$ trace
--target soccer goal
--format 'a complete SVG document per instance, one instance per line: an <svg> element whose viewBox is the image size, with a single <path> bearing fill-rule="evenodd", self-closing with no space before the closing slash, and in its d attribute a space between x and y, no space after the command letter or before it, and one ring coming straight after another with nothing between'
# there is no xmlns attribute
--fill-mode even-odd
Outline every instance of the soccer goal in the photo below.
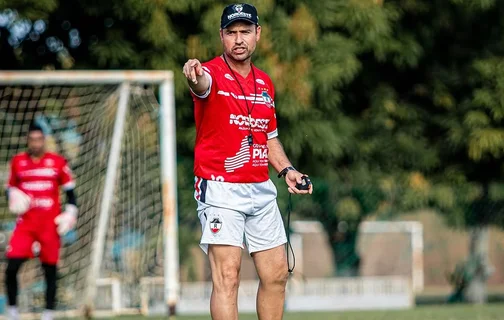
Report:
<svg viewBox="0 0 504 320"><path fill-rule="evenodd" d="M413 293L420 293L424 288L424 265L423 258L424 252L423 225L417 221L365 221L360 223L357 247L361 260L359 271L362 277L393 277L402 276L409 280ZM294 221L292 225L293 233L291 237L291 242L296 254L296 270L302 274L314 277L319 277L327 273L332 272L331 268L321 269L320 266L331 265L333 259L331 250L327 243L327 237L321 223L317 221ZM317 264L312 264L313 256L317 259ZM313 274L315 270L319 270L319 274Z"/></svg>
<svg viewBox="0 0 504 320"><path fill-rule="evenodd" d="M423 225L417 221L366 221L361 223L359 230L360 236L360 250L366 253L367 263L362 267L369 270L363 272L370 272L379 275L390 272L397 275L403 275L408 276L411 280L412 289L416 293L422 292L424 288L424 252Z"/></svg>
<svg viewBox="0 0 504 320"><path fill-rule="evenodd" d="M58 310L66 313L86 311L102 315L140 311L140 282L143 277L162 277L164 282L164 298L168 312L174 315L179 291L179 262L177 226L176 160L174 83L172 71L15 71L0 73L0 176L3 184L7 178L11 156L26 149L27 128L33 122L39 124L45 132L47 149L64 155L72 167L77 184L76 189L80 213L76 230L64 236L58 275ZM44 281L38 262L35 258L25 265L20 274L19 306L22 313L35 313L44 308ZM15 217L8 212L5 196L0 198L0 282L4 284L5 254L8 239L13 230ZM36 242L32 250L37 254L38 247ZM2 285L0 295L6 295Z"/></svg>

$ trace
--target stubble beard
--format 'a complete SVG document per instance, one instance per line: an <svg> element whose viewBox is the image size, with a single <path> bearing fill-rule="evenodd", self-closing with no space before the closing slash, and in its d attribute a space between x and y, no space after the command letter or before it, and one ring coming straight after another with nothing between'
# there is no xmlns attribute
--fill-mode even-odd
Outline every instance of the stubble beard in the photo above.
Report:
<svg viewBox="0 0 504 320"><path fill-rule="evenodd" d="M247 55L243 58L239 58L233 55L233 53L232 48L228 53L227 51L226 56L234 62L240 64L251 60L251 57L253 53L247 48L246 51Z"/></svg>
<svg viewBox="0 0 504 320"><path fill-rule="evenodd" d="M30 148L29 147L27 151L30 156L36 158L40 158L44 153L44 148L36 149L35 150Z"/></svg>

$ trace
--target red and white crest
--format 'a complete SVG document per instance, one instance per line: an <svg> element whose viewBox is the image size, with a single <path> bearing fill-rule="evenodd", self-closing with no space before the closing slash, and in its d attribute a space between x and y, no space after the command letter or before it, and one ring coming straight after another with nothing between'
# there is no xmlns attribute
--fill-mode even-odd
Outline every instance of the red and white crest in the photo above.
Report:
<svg viewBox="0 0 504 320"><path fill-rule="evenodd" d="M215 217L216 218L213 218L209 225L210 225L210 230L215 234L219 232L221 230L222 226L222 222L219 218Z"/></svg>
<svg viewBox="0 0 504 320"><path fill-rule="evenodd" d="M269 108L275 108L275 105L273 100L269 94L265 91L263 91L261 95L264 101L266 106Z"/></svg>

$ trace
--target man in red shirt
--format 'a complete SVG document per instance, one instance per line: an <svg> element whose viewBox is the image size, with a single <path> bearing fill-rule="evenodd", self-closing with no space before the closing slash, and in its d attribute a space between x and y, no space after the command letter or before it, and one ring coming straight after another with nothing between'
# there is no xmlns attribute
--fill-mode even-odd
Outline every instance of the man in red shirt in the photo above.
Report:
<svg viewBox="0 0 504 320"><path fill-rule="evenodd" d="M63 157L57 154L46 152L44 147L45 139L42 129L35 125L30 125L27 140L27 151L15 155L11 161L10 176L6 186L6 191L10 211L17 216L16 225L7 248L8 265L6 271L6 286L8 297L8 318L14 320L20 319L16 305L18 287L17 274L21 266L26 260L34 257L33 245L36 241L40 245L39 260L41 261L45 276L46 284L46 309L42 315L42 320L51 320L53 316L52 311L55 307L57 264L59 259L60 237L75 227L78 212L74 190L75 185L71 171ZM67 196L67 202L64 213L60 211L59 189L60 185L66 192Z"/></svg>
<svg viewBox="0 0 504 320"><path fill-rule="evenodd" d="M288 270L285 247L287 240L282 218L276 201L277 191L268 174L268 164L272 165L286 181L289 192L296 194L312 194L312 186L307 190L299 190L295 185L302 182L303 174L294 169L284 152L278 136L275 108L275 89L269 76L251 63L251 57L261 36L256 8L248 4L234 4L226 7L222 13L220 35L224 50L223 54L203 64L196 59L189 59L183 68L195 105L196 138L194 171L195 175L195 197L202 226L201 248L208 254L211 266L213 286L210 304L212 320L238 320L237 301L242 248L244 238L255 265L260 281L257 299L257 312L260 320L282 319Z"/></svg>

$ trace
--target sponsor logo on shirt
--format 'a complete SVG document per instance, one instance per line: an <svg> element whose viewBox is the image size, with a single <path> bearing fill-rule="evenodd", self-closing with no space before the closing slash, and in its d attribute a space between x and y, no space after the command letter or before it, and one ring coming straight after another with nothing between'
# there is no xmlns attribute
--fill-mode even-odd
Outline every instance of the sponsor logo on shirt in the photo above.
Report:
<svg viewBox="0 0 504 320"><path fill-rule="evenodd" d="M52 183L48 181L35 181L33 182L25 182L21 183L21 189L28 191L43 191L52 190L53 188L53 183Z"/></svg>
<svg viewBox="0 0 504 320"><path fill-rule="evenodd" d="M224 165L226 172L234 172L235 170L240 168L244 166L245 164L249 162L250 158L250 148L248 144L247 137L245 137L241 142L239 151L234 155L234 156L226 158Z"/></svg>
<svg viewBox="0 0 504 320"><path fill-rule="evenodd" d="M54 200L46 197L47 198L34 198L32 202L32 207L47 208L51 208L54 204Z"/></svg>
<svg viewBox="0 0 504 320"><path fill-rule="evenodd" d="M42 168L40 169L34 169L23 171L20 172L20 176L25 177L53 177L57 175L57 171L55 169L49 168Z"/></svg>
<svg viewBox="0 0 504 320"><path fill-rule="evenodd" d="M268 157L268 146L265 144L255 144L253 145L252 154L252 167L261 167L265 166L267 167L269 162Z"/></svg>
<svg viewBox="0 0 504 320"><path fill-rule="evenodd" d="M268 126L270 119L257 119L250 117L250 120L248 116L240 115L230 114L230 124L232 124L240 126L244 126L248 127L261 129L266 130Z"/></svg>

